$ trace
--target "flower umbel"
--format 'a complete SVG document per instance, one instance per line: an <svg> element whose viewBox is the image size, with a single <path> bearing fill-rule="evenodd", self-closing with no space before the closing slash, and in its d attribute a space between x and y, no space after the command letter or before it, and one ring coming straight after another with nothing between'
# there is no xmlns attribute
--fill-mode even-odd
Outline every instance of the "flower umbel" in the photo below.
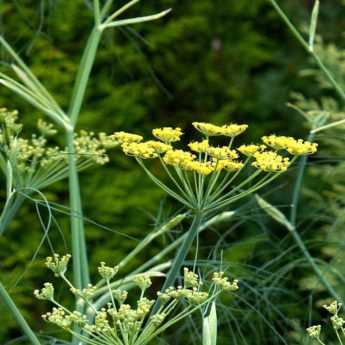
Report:
<svg viewBox="0 0 345 345"><path fill-rule="evenodd" d="M37 127L39 134L34 134L30 137L26 138L22 130L23 126L17 123L18 117L17 111L11 112L3 108L0 111L0 166L4 173L6 173L6 167L9 163L13 172L13 185L17 190L24 189L35 189L39 190L47 186L68 176L68 158L73 155L79 171L83 170L95 165L103 165L109 161L107 150L116 147L119 143L116 135L107 135L101 132L98 137L92 132L81 131L75 135L74 140L75 152L71 152L66 148L53 145L50 142L57 133L57 131L52 124L46 122L42 119L38 120Z"/></svg>
<svg viewBox="0 0 345 345"><path fill-rule="evenodd" d="M60 276L67 284L72 292L80 297L88 307L86 313L70 310L54 299L54 287L49 283L45 283L41 290L35 290L34 294L39 299L48 300L54 305L53 310L42 316L44 320L55 325L72 334L83 343L93 345L105 345L104 338L107 344L122 345L146 345L151 343L167 328L196 311L207 306L209 302L214 300L222 292L228 290L237 290L228 288L231 284L221 271L213 276L218 278L212 281L209 290L202 290L202 285L198 275L184 267L184 281L183 286L171 287L162 292L158 292L156 298L150 299L145 296L145 292L151 285L149 272L112 281L118 270L108 266L103 261L98 269L103 279L95 285L81 291L75 288L64 274ZM54 273L64 271L66 265L62 264L68 256L55 256L55 259L48 258L49 266ZM133 283L141 288L140 295L135 296L136 292L128 291ZM132 293L135 303L129 304L125 303L128 293ZM84 332L78 334L73 331L77 325ZM159 308L153 312L153 305L159 301ZM119 286L115 291L112 286ZM107 280L106 285L103 280Z"/></svg>
<svg viewBox="0 0 345 345"><path fill-rule="evenodd" d="M289 168L297 156L315 153L317 149L317 144L290 137L280 137L273 135L261 138L266 145L257 144L242 145L238 148L234 147L234 139L249 127L245 124L214 125L209 123L194 122L193 126L206 137L200 141L192 141L186 146L191 150L184 150L179 147L174 147L173 143L179 141L183 131L179 128L166 127L154 129L152 134L161 141L132 142L122 143L122 149L126 155L134 157L151 179L160 187L173 197L192 210L198 210L207 213L226 206L260 189ZM145 164L145 160L158 158L172 183L171 187L156 177ZM221 136L227 140L227 145L219 146L212 144L210 138Z"/></svg>

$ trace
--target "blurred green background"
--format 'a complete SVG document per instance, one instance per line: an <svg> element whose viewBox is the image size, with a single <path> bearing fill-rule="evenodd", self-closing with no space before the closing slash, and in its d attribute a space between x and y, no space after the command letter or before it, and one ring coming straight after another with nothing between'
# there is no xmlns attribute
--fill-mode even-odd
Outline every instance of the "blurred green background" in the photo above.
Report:
<svg viewBox="0 0 345 345"><path fill-rule="evenodd" d="M253 142L266 132L305 137L308 130L301 116L285 105L292 100L291 92L300 92L319 101L323 95L334 97L332 90L323 88L310 72L308 77L300 72L312 67L307 55L288 31L267 0L207 0L187 1L165 0L145 0L132 9L128 15L150 14L171 7L173 12L161 21L106 32L103 39L87 93L86 105L82 109L80 129L111 133L120 129L150 136L151 128L168 125L184 127L188 137L192 135L191 121L207 121L221 124L229 122L249 123L250 127L245 139ZM116 151L111 154L111 162L106 166L84 172L81 178L85 215L90 219L105 226L108 230L102 229L95 224L88 223L86 229L91 261L94 269L101 260L115 263L126 253L154 226L176 211L175 205L162 194L133 162ZM80 0L9 0L0 2L0 31L32 68L38 77L66 108L81 54L92 23L90 3ZM45 327L39 316L47 310L47 306L34 300L31 292L47 279L41 259L50 252L45 245L40 249L36 260L32 260L43 234L34 205L27 202L4 237L0 237L0 279L4 281L31 324L39 330ZM265 223L262 216L248 213L248 208L237 224L237 229L224 239L224 248L227 259L238 264L256 267L263 266L291 243L285 230L274 223ZM268 325L244 304L246 324L257 317L261 323L255 330L259 335L246 340L250 344L283 343L276 333L293 338L299 327L280 320L271 307L267 312L254 304L255 310L259 309L268 321ZM272 299L277 298L286 317L307 320L305 310L311 294L299 288L299 279L308 278L309 268L297 266L284 281L284 289L291 289L283 303L277 288ZM300 213L307 221L327 207L328 191L333 188L317 166L308 177ZM322 1L319 30L325 42L335 42L341 46L344 23L344 7L341 0ZM2 87L0 93L0 106L20 110L20 119L26 124L29 133L41 115ZM292 17L302 31L306 28L313 1L281 0L280 4ZM294 177L294 171L270 189L269 200L288 209L291 187ZM0 345L20 335L15 324L0 305ZM69 251L67 221L64 215L56 214L63 236L54 228L50 234L59 252ZM50 201L67 204L66 183L62 182L45 191ZM241 317L235 322L229 319L223 329L225 337L230 327L237 344L245 344L241 336ZM337 156L331 164L342 164L340 150L334 150L334 142L319 154L319 159ZM157 241L144 255L137 258L134 266L148 258L165 245L164 241ZM203 234L202 243L217 243L219 237L212 232ZM324 239L324 233L306 231L308 238L316 242ZM284 257L284 264L297 259L300 254L294 247L291 256ZM316 219L317 229L321 229L328 223L323 219ZM4 69L9 58L0 50ZM238 269L238 274L252 276L249 271ZM262 274L274 274L275 267L272 272L263 270ZM249 209L253 210L253 201L249 200ZM235 224L229 224L224 230L229 230ZM1 198L6 193L2 187ZM206 247L204 256L210 251ZM119 5L124 1L115 1Z"/></svg>

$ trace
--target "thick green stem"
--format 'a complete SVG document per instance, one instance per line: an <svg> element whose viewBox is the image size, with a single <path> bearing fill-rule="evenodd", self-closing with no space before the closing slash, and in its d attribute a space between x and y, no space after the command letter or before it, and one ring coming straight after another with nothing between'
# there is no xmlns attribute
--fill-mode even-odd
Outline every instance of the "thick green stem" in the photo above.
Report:
<svg viewBox="0 0 345 345"><path fill-rule="evenodd" d="M165 291L168 288L174 285L175 282L180 273L181 268L193 243L194 240L198 233L200 226L202 222L202 214L199 210L194 216L193 221L183 241L181 246L178 250L175 256L170 269L168 273L162 288L161 291ZM160 306L160 302L157 300L152 310L151 315L157 312Z"/></svg>
<svg viewBox="0 0 345 345"><path fill-rule="evenodd" d="M12 314L13 317L19 325L24 333L32 344L35 345L41 345L40 341L39 340L26 321L19 310L10 296L3 285L2 285L0 281L0 297L2 301Z"/></svg>
<svg viewBox="0 0 345 345"><path fill-rule="evenodd" d="M74 142L74 131L67 131L66 136L67 145L69 152L69 187L70 197L71 219L72 244L74 275L74 282L77 288L85 287L89 282L89 275L86 249L84 225L82 217L82 205L81 201L79 180L76 162ZM90 36L81 60L73 91L69 112L69 116L73 125L76 125L80 112L93 65L95 60L96 55L101 36L101 32L97 26L95 26Z"/></svg>
<svg viewBox="0 0 345 345"><path fill-rule="evenodd" d="M72 244L74 285L80 289L84 288L90 283L86 244L80 188L74 142L75 127L77 123L80 113L91 72L94 63L102 32L96 24L91 33L84 51L78 71L73 91L68 114L74 129L66 132L66 139L69 155L68 163L69 175L69 190L71 215L70 217ZM83 311L84 307L76 300L76 307L78 311ZM78 342L77 337L74 337L72 343L77 344ZM76 333L80 332L79 328L75 328Z"/></svg>
<svg viewBox="0 0 345 345"><path fill-rule="evenodd" d="M70 219L71 227L72 247L73 259L74 283L76 288L80 289L87 286L89 282L89 275L85 240L85 236L82 207L80 192L79 178L76 164L76 160L74 142L74 137L73 133L67 133L66 137L69 156L69 183L70 203L71 215Z"/></svg>
<svg viewBox="0 0 345 345"><path fill-rule="evenodd" d="M74 87L70 105L69 112L68 113L72 123L75 126L77 122L80 112L84 98L91 72L95 59L97 51L101 37L102 31L99 27L95 26L88 40L79 68Z"/></svg>
<svg viewBox="0 0 345 345"><path fill-rule="evenodd" d="M182 266L197 234L202 221L202 214L198 211L194 216L194 218L187 235L177 253L173 261L172 266L167 276L161 291L165 291L168 287L172 286L179 275Z"/></svg>

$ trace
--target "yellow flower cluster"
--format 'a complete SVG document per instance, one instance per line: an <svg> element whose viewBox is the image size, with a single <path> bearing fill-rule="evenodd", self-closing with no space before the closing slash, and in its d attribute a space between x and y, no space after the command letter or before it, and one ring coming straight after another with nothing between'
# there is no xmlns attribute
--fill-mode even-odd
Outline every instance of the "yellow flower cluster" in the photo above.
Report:
<svg viewBox="0 0 345 345"><path fill-rule="evenodd" d="M149 147L153 149L157 154L161 154L166 152L170 150L172 150L172 146L168 144L163 143L158 141L150 140L151 141L146 141L145 144Z"/></svg>
<svg viewBox="0 0 345 345"><path fill-rule="evenodd" d="M137 157L143 159L152 159L156 158L161 154L166 152L172 149L173 148L169 145L158 141L154 141L152 140L147 142L139 143L134 142L130 143L124 143L122 144L122 148L125 154L131 156Z"/></svg>
<svg viewBox="0 0 345 345"><path fill-rule="evenodd" d="M171 165L176 167L180 167L182 168L193 161L196 157L196 156L189 152L188 152L181 150L170 150L168 151L167 151L163 158L163 160L166 164Z"/></svg>
<svg viewBox="0 0 345 345"><path fill-rule="evenodd" d="M248 125L229 124L229 125L218 126L213 124L201 122L193 122L193 126L199 131L205 135L208 136L219 136L221 135L230 137L234 137L244 132L248 127Z"/></svg>
<svg viewBox="0 0 345 345"><path fill-rule="evenodd" d="M218 136L222 135L221 129L220 127L213 124L201 122L193 122L193 125L198 131L207 136Z"/></svg>
<svg viewBox="0 0 345 345"><path fill-rule="evenodd" d="M123 151L126 155L136 157L142 159L151 159L156 158L159 156L158 155L154 149L145 143L123 143L122 146Z"/></svg>
<svg viewBox="0 0 345 345"><path fill-rule="evenodd" d="M214 168L210 162L188 161L190 162L186 161L182 167L182 168L187 171L195 172L198 174L206 176L210 174L214 171Z"/></svg>
<svg viewBox="0 0 345 345"><path fill-rule="evenodd" d="M248 127L248 125L241 125L235 124L231 124L229 125L225 125L221 127L222 129L222 135L230 137L234 137L239 135L243 133Z"/></svg>
<svg viewBox="0 0 345 345"><path fill-rule="evenodd" d="M244 164L243 163L238 161L224 160L216 160L215 162L214 160L213 166L215 171L220 171L224 170L230 172L237 171L243 168Z"/></svg>
<svg viewBox="0 0 345 345"><path fill-rule="evenodd" d="M290 154L299 156L300 155L304 155L316 153L318 145L316 143L312 143L308 141L304 141L301 139L296 139L292 137L282 136L271 135L269 136L264 136L262 139L265 144L277 150L287 150Z"/></svg>
<svg viewBox="0 0 345 345"><path fill-rule="evenodd" d="M116 132L114 133L114 137L120 144L129 143L138 143L142 141L143 139L143 137L139 135L125 132L121 131L122 132Z"/></svg>
<svg viewBox="0 0 345 345"><path fill-rule="evenodd" d="M208 154L212 157L216 159L221 160L229 159L231 160L236 159L239 157L237 152L234 150L232 150L225 146L221 147L209 147L209 149L207 151Z"/></svg>
<svg viewBox="0 0 345 345"><path fill-rule="evenodd" d="M74 142L76 152L78 156L86 158L91 160L98 164L102 165L109 162L109 158L106 154L106 150L103 147L98 139L94 137L94 133L92 132L81 131L79 135L75 137Z"/></svg>
<svg viewBox="0 0 345 345"><path fill-rule="evenodd" d="M138 142L142 137L122 132L122 140L128 140L122 144L123 151L128 155L143 159L151 159L159 157L161 154L164 163L188 171L207 176L214 172L219 172L223 170L230 172L241 170L244 166L243 162L239 161L239 153L253 159L252 166L260 170L267 172L281 172L286 171L290 164L290 159L274 151L285 150L292 155L302 155L315 153L317 150L317 144L290 137L270 135L262 138L264 144L256 144L242 145L236 149L231 149L231 145L227 146L211 146L208 138L201 141L194 141L189 143L188 146L191 152L173 148L172 143L180 140L183 131L179 128L164 127L153 129L153 135L161 141ZM232 124L220 126L208 123L200 122L193 122L193 126L207 137L216 136L227 136L232 138L244 132L249 126L245 125ZM267 150L267 147L272 147L272 151ZM136 143L132 138L136 138Z"/></svg>
<svg viewBox="0 0 345 345"><path fill-rule="evenodd" d="M208 151L209 147L209 142L208 140L204 140L200 142L192 142L188 144L189 148L193 151L199 153L204 153Z"/></svg>
<svg viewBox="0 0 345 345"><path fill-rule="evenodd" d="M158 139L166 143L178 142L183 134L181 128L163 127L164 128L159 128L153 129L152 134Z"/></svg>
<svg viewBox="0 0 345 345"><path fill-rule="evenodd" d="M267 172L283 172L287 170L290 164L290 162L289 158L286 158L272 151L267 151L265 152L258 152L254 154L255 161L252 164L254 167L260 170Z"/></svg>
<svg viewBox="0 0 345 345"><path fill-rule="evenodd" d="M237 150L244 155L249 157L253 156L256 152L260 152L265 150L266 148L266 146L264 145L257 145L251 144L249 145L241 145Z"/></svg>

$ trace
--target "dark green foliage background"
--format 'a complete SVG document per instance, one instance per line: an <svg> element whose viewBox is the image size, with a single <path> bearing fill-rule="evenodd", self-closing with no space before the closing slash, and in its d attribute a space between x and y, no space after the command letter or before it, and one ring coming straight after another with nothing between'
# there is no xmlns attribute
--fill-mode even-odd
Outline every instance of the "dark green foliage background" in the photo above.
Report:
<svg viewBox="0 0 345 345"><path fill-rule="evenodd" d="M172 14L157 22L107 32L103 39L87 93L86 104L82 110L80 129L110 132L122 130L148 135L153 127L168 125L186 128L188 138L191 134L191 122L199 120L220 123L235 121L250 124L247 141L255 140L264 133L271 132L305 136L306 131L300 117L286 107L291 91L300 91L310 96L319 96L319 87L310 79L301 77L299 72L309 65L306 55L281 22L267 0L200 0L196 1L156 0L145 0L130 11L132 16L152 13L170 7L174 8ZM173 204L148 180L134 163L115 151L108 166L84 172L81 179L85 213L87 217L117 232L107 231L89 223L87 227L87 239L93 268L101 260L116 263L145 233L175 210ZM12 1L0 1L0 30L33 69L38 76L66 109L82 49L91 27L92 19L87 1L77 0L24 0ZM43 235L33 203L26 203L5 237L0 237L0 277L11 290L15 299L35 329L44 327L40 317L47 307L32 298L32 291L48 278L40 260L31 263L31 259ZM244 261L249 259L257 243L251 239L262 234L260 226L250 223L241 225L243 231L231 237L229 241L241 241L242 246L236 246L228 256L233 260ZM339 27L343 27L340 1L326 1L322 3L321 28L326 40L339 39ZM41 115L1 87L0 94L0 106L20 110L21 119L30 130ZM307 23L311 1L284 0L280 2L299 24ZM16 325L0 304L0 344L19 335ZM63 244L68 241L67 221L63 215L56 214L57 218L64 234L64 238L53 228L52 237L58 251L69 251ZM67 205L66 185L63 181L46 192L49 200ZM277 204L288 204L291 179L285 179L286 184L273 198ZM134 267L158 251L165 242L157 243L136 260ZM303 302L299 309L294 308L295 317L303 315ZM37 257L41 259L50 251L44 246ZM5 69L8 56L2 52ZM270 251L265 251L266 260L270 259ZM216 240L210 233L206 241ZM292 300L296 304L303 295ZM121 233L135 238L122 237ZM278 233L284 231L277 226ZM162 206L163 212L156 211Z"/></svg>

